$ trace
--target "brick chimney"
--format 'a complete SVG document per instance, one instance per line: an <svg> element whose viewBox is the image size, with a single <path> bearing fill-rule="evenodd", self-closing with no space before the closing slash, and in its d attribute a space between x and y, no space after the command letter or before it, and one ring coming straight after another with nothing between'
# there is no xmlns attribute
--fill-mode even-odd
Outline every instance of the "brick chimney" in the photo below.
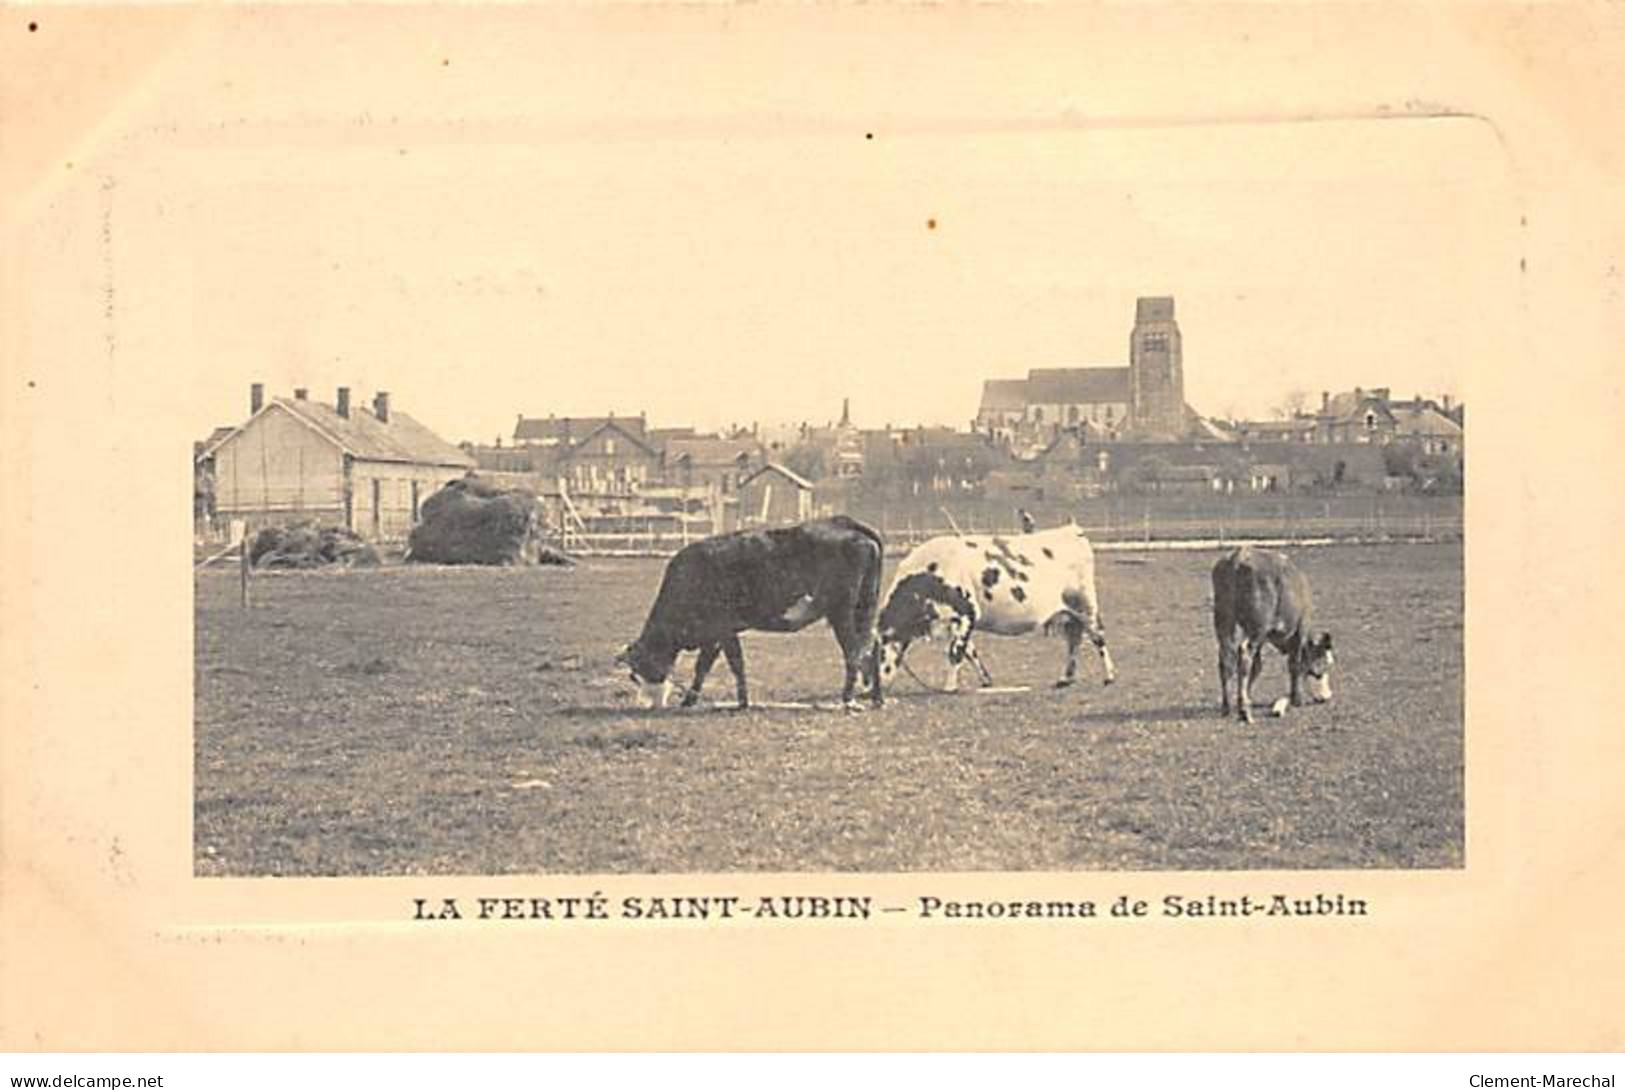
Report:
<svg viewBox="0 0 1625 1090"><path fill-rule="evenodd" d="M348 419L350 407L350 388L346 386L337 387L336 396L336 411L340 417Z"/></svg>
<svg viewBox="0 0 1625 1090"><path fill-rule="evenodd" d="M1322 391L1322 397L1321 410L1322 414L1329 412L1329 402L1330 396L1329 391Z"/></svg>
<svg viewBox="0 0 1625 1090"><path fill-rule="evenodd" d="M389 394L385 391L379 391L375 396L373 404L374 414L379 422L388 423L390 418L390 411Z"/></svg>
<svg viewBox="0 0 1625 1090"><path fill-rule="evenodd" d="M258 413L264 405L264 383L256 383L251 384L250 393L250 415Z"/></svg>
<svg viewBox="0 0 1625 1090"><path fill-rule="evenodd" d="M308 400L308 388L294 388L294 398L301 401Z"/></svg>

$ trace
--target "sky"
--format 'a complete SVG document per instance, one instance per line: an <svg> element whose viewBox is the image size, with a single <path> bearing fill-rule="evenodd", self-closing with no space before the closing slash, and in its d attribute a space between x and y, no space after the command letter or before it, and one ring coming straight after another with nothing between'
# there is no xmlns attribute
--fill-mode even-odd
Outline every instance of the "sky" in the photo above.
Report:
<svg viewBox="0 0 1625 1090"><path fill-rule="evenodd" d="M649 75L642 38L582 57L550 38L535 70L548 93L518 100L487 84L442 101L384 76L370 98L325 91L333 65L364 64L359 45L339 36L292 98L231 80L236 31L212 49L213 70L169 71L157 116L182 118L121 166L109 213L122 305L151 315L146 348L184 369L187 422L197 436L244 418L251 381L284 395L300 385L326 401L341 384L366 401L378 390L452 441L510 436L516 416L646 414L654 424L717 426L833 420L848 397L857 424L968 424L985 378L1022 378L1030 367L1125 365L1136 296L1174 295L1183 338L1187 401L1207 415L1265 417L1291 394L1389 385L1397 395L1467 395L1473 361L1496 351L1515 292L1517 226L1504 156L1489 127L1471 119L1092 124L1067 111L1048 116L977 100L879 115L859 108L886 87L879 60L864 57L854 82L798 91L788 76L751 101L730 94L732 82L777 60L702 40L688 78ZM192 114L178 105L214 89L225 97Z"/></svg>

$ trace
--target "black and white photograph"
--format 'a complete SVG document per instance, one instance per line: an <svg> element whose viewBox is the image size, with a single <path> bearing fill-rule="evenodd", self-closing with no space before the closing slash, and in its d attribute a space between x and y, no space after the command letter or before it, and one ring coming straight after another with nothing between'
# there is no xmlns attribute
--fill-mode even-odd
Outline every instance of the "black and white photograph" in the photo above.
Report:
<svg viewBox="0 0 1625 1090"><path fill-rule="evenodd" d="M1619 843L1616 625L1622 251L1618 5L609 4L14 6L0 19L0 936L0 1045L16 1049L1198 1051L1617 1048Z"/></svg>
<svg viewBox="0 0 1625 1090"><path fill-rule="evenodd" d="M897 872L1455 868L1464 864L1463 581L1467 363L1508 332L1493 308L1516 276L1504 158L1487 129L1468 119L1095 130L1083 125L962 132L813 118L742 128L649 126L584 143L543 115L516 126L510 142L443 148L406 131L345 151L280 152L278 174L182 188L190 215L233 228L187 237L172 293L192 300L191 347L214 364L192 394L195 543L195 867L199 876L477 873Z"/></svg>

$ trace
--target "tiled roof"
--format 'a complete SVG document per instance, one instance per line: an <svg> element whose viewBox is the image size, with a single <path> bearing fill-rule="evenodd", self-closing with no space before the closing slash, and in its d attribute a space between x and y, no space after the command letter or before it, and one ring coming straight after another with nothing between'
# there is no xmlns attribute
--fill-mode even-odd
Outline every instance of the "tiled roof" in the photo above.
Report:
<svg viewBox="0 0 1625 1090"><path fill-rule="evenodd" d="M475 466L475 460L464 451L442 439L409 415L397 410L390 411L388 422L379 421L366 407L353 406L348 417L340 416L335 407L318 401L281 397L271 399L256 416L280 409L303 421L352 456L364 460L469 468ZM213 443L208 454L242 431L241 426Z"/></svg>
<svg viewBox="0 0 1625 1090"><path fill-rule="evenodd" d="M666 443L667 462L671 462L686 457L696 466L733 464L742 455L753 458L761 455L760 443L751 438L727 439L709 437L705 438L675 438Z"/></svg>
<svg viewBox="0 0 1625 1090"><path fill-rule="evenodd" d="M657 448L646 441L646 434L643 429L629 426L632 418L606 418L590 431L575 434L568 445L554 444L560 451L560 457L566 458L570 457L600 432L613 429L650 455L657 455L661 452Z"/></svg>
<svg viewBox="0 0 1625 1090"><path fill-rule="evenodd" d="M646 422L642 416L565 417L528 418L520 416L512 436L516 442L578 441L602 427L606 422L613 421L630 435L642 440L646 429Z"/></svg>
<svg viewBox="0 0 1625 1090"><path fill-rule="evenodd" d="M648 443L657 450L662 449L675 439L688 439L696 437L696 431L693 426L683 427L655 428L647 430L646 438Z"/></svg>
<svg viewBox="0 0 1625 1090"><path fill-rule="evenodd" d="M984 381L980 407L981 411L1020 411L1025 409L1027 403L1028 383L1023 379L992 379Z"/></svg>
<svg viewBox="0 0 1625 1090"><path fill-rule="evenodd" d="M814 487L813 483L778 462L770 462L740 481L740 488L760 476L770 471L775 472L783 476L800 488L810 490Z"/></svg>
<svg viewBox="0 0 1625 1090"><path fill-rule="evenodd" d="M1201 416L1187 405L1186 410L1188 427L1187 438L1198 441L1219 442L1237 442L1237 436L1232 429L1216 421ZM1309 425L1314 426L1312 420Z"/></svg>
<svg viewBox="0 0 1625 1090"><path fill-rule="evenodd" d="M1246 422L1241 426L1245 433L1253 436L1284 435L1296 435L1308 432L1313 433L1318 426L1315 420L1302 418L1290 420L1271 420Z"/></svg>
<svg viewBox="0 0 1625 1090"><path fill-rule="evenodd" d="M1380 415L1391 417L1387 407L1388 401L1385 390L1345 391L1333 396L1320 416L1336 421L1349 421L1361 418L1367 406Z"/></svg>
<svg viewBox="0 0 1625 1090"><path fill-rule="evenodd" d="M1126 367L1094 367L1090 368L1047 368L1030 370L1027 385L1028 403L1052 404L1127 403L1130 399L1130 369Z"/></svg>
<svg viewBox="0 0 1625 1090"><path fill-rule="evenodd" d="M1396 433L1402 436L1460 437L1463 430L1450 418L1431 408L1395 413L1396 425Z"/></svg>

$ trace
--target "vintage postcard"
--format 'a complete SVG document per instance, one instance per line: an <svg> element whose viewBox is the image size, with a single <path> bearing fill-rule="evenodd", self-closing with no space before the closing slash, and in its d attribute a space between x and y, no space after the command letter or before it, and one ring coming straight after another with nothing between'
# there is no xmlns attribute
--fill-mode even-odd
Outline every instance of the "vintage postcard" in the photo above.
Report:
<svg viewBox="0 0 1625 1090"><path fill-rule="evenodd" d="M1612 117L1625 24L1618 6L580 6L0 7L0 322L6 531L0 1026L8 1049L1617 1049L1620 734L1611 724L1609 549L1617 533L1622 155Z"/></svg>

